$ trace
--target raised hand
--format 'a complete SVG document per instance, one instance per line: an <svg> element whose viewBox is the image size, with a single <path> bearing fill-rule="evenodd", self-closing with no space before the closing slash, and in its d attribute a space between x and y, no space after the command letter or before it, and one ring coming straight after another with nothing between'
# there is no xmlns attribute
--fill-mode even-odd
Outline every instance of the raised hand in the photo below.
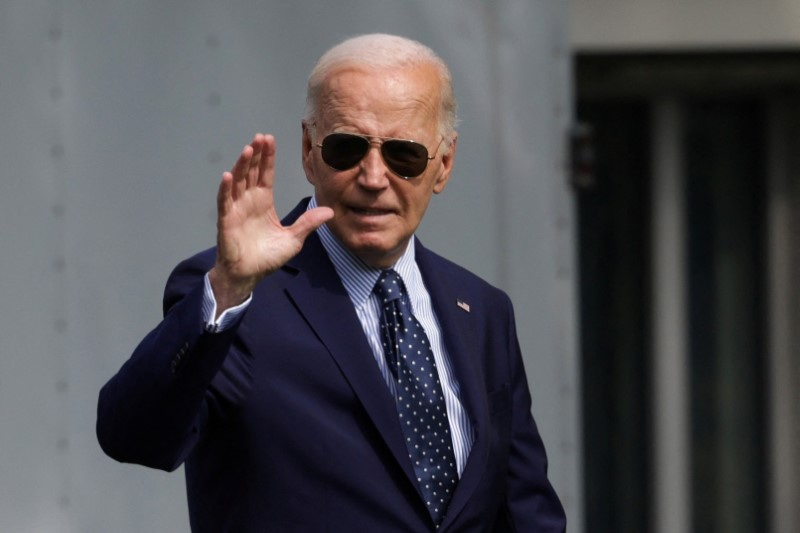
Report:
<svg viewBox="0 0 800 533"><path fill-rule="evenodd" d="M290 226L283 227L274 207L275 140L272 135L255 134L252 142L244 148L232 170L223 174L217 197L218 223L216 264L208 274L217 304L217 315L230 307L237 305L246 299L260 280L278 269L299 252L306 237L318 227L333 216L333 210L324 206L307 211Z"/></svg>

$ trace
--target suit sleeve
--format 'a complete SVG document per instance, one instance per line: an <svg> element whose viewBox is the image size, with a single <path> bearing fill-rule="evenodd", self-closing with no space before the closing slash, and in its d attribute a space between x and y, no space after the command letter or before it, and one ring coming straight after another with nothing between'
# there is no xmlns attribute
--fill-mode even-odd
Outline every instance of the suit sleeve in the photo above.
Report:
<svg viewBox="0 0 800 533"><path fill-rule="evenodd" d="M205 330L202 313L203 277L209 265L196 258L178 265L168 281L164 299L164 320L142 340L130 358L100 391L96 430L100 445L107 454L118 461L136 463L155 468L171 471L180 466L197 441L209 419L210 385L220 370L233 345L238 324L220 333L209 333Z"/></svg>
<svg viewBox="0 0 800 533"><path fill-rule="evenodd" d="M544 446L531 413L531 399L516 332L513 309L508 301L510 315L508 337L509 344L512 403L512 429L505 511L509 531L517 532L535 532L539 533L562 532L566 531L566 520L563 507L547 477L547 460Z"/></svg>

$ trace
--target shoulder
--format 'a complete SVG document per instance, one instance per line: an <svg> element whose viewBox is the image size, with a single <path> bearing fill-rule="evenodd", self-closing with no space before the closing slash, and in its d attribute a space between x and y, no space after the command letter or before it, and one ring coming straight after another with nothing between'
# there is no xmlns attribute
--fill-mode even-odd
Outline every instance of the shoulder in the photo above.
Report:
<svg viewBox="0 0 800 533"><path fill-rule="evenodd" d="M180 262L172 271L167 281L164 293L163 304L163 311L165 315L173 306L190 292L198 287L203 281L205 274L213 267L216 257L216 247L212 247L196 254Z"/></svg>
<svg viewBox="0 0 800 533"><path fill-rule="evenodd" d="M216 259L216 248L215 246L197 253L182 261L175 267L170 275L170 279L181 276L203 274L212 268Z"/></svg>

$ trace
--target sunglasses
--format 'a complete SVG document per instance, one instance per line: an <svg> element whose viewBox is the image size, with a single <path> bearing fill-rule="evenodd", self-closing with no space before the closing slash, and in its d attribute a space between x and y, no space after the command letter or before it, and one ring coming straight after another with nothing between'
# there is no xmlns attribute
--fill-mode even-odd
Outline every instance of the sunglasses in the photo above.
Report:
<svg viewBox="0 0 800 533"><path fill-rule="evenodd" d="M382 157L389 169L398 176L404 179L415 178L424 172L429 161L435 158L436 154L429 156L427 148L423 144L410 140L372 136L365 136L349 133L331 133L324 138L321 143L315 145L321 148L321 155L324 162L335 170L342 171L349 169L357 165L365 156L374 142L379 144ZM442 139L437 146L436 151L441 144Z"/></svg>

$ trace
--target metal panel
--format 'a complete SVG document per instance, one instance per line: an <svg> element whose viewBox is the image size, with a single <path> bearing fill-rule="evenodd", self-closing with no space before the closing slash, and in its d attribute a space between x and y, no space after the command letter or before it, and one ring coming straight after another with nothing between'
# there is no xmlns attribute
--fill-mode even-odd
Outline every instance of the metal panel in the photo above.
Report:
<svg viewBox="0 0 800 533"><path fill-rule="evenodd" d="M447 192L433 201L421 234L425 243L506 289L517 304L519 328L533 388L536 415L550 453L551 474L575 524L579 523L578 421L572 259L572 209L564 175L563 146L570 102L564 7L560 3L344 0L340 2L180 1L12 0L0 3L0 184L0 265L4 310L0 327L0 489L0 531L179 531L188 529L182 476L116 463L103 456L93 436L97 390L124 361L140 338L160 320L160 297L165 278L176 261L214 242L214 198L219 177L256 130L274 133L279 141L277 199L283 213L310 191L299 164L299 124L306 76L320 52L348 35L372 31L397 32L430 44L452 67L463 116L455 174Z"/></svg>

